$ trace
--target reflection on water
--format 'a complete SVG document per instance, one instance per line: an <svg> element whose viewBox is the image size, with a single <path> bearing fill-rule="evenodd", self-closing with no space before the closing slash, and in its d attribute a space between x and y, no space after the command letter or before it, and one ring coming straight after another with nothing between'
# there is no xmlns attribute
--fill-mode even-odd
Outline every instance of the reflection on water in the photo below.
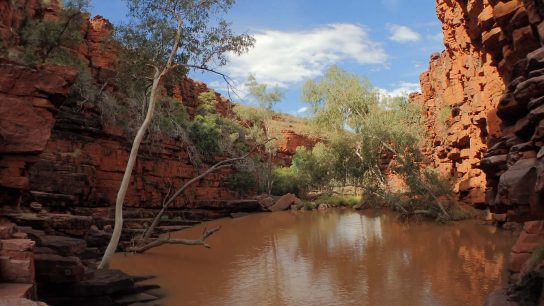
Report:
<svg viewBox="0 0 544 306"><path fill-rule="evenodd" d="M471 222L463 222L450 225L440 225L432 223L401 223L393 214L376 212L361 213L335 210L326 212L284 212L253 215L237 219L220 220L208 223L208 227L220 224L224 228L209 239L212 249L186 246L170 245L154 249L143 255L129 256L117 254L112 265L133 274L160 276L155 281L170 293L164 301L166 305L469 305L482 305L486 295L506 282L504 271L508 253L513 241L509 233ZM197 228L174 235L178 237L198 237L203 228Z"/></svg>

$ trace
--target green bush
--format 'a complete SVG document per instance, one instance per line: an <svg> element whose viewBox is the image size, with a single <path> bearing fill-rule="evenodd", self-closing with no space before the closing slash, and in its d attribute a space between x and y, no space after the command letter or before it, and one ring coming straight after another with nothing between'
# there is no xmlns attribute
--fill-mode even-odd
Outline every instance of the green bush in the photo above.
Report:
<svg viewBox="0 0 544 306"><path fill-rule="evenodd" d="M189 127L189 135L194 144L198 150L202 155L210 157L220 152L219 141L221 134L220 130L217 127L215 121L200 115L197 115L194 120Z"/></svg>
<svg viewBox="0 0 544 306"><path fill-rule="evenodd" d="M335 195L324 195L315 200L315 202L318 206L321 204L327 204L333 207L352 207L360 203L362 199L358 196Z"/></svg>
<svg viewBox="0 0 544 306"><path fill-rule="evenodd" d="M452 110L450 106L445 106L439 111L438 116L438 121L441 125L445 125L447 121L451 116L452 112Z"/></svg>
<svg viewBox="0 0 544 306"><path fill-rule="evenodd" d="M66 59L75 56L70 53L69 49L77 50L83 39L81 30L83 29L85 18L85 11L89 6L89 0L66 0L63 8L59 13L59 18L54 20L32 20L28 22L23 30L21 35L24 52L21 59L28 64L36 64L48 62L59 64L67 64ZM37 10L43 10L42 6L38 5Z"/></svg>
<svg viewBox="0 0 544 306"><path fill-rule="evenodd" d="M272 188L272 195L283 195L287 193L299 194L302 190L302 187L295 170L290 167L282 167L274 169L273 177L274 177Z"/></svg>
<svg viewBox="0 0 544 306"><path fill-rule="evenodd" d="M245 172L238 172L240 173L235 173L228 177L226 181L226 187L231 190L246 193L251 189L256 187L256 181L254 177L251 173Z"/></svg>
<svg viewBox="0 0 544 306"><path fill-rule="evenodd" d="M301 201L300 203L296 205L296 209L299 210L301 209L309 211L316 209L317 209L318 205L314 202L308 201Z"/></svg>

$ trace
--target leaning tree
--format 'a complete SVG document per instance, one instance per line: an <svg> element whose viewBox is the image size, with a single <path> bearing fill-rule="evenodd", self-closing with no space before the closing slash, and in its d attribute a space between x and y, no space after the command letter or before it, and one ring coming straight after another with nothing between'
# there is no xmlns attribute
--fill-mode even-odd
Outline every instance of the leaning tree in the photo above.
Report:
<svg viewBox="0 0 544 306"><path fill-rule="evenodd" d="M144 100L147 110L145 117L135 136L123 178L117 195L115 207L115 222L112 236L101 262L99 268L107 267L118 245L122 231L123 221L122 211L125 197L140 145L152 120L156 105L161 93L163 83L173 75L185 74L189 69L200 69L215 72L214 68L227 63L227 53L241 54L254 44L254 39L248 34L235 35L231 29L231 24L225 21L222 16L233 6L234 0L126 0L129 11L127 24L118 28L117 37L122 46L125 60L121 67L130 75L139 79L144 91Z"/></svg>

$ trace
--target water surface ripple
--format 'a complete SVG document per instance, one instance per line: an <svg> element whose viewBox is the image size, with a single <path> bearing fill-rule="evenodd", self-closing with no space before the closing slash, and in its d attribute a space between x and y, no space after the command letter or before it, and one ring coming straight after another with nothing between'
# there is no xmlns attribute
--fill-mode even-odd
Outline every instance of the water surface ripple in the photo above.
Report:
<svg viewBox="0 0 544 306"><path fill-rule="evenodd" d="M159 276L153 282L161 285L170 295L163 301L165 305L346 305L482 305L486 295L506 282L505 266L513 239L509 233L470 221L444 225L425 222L401 223L393 213L369 211L362 213L345 210L333 210L325 212L283 212L251 215L246 217L209 222L206 226L222 225L222 229L208 240L212 249L175 245L162 246L142 255L116 254L113 266L132 274ZM193 229L174 234L175 237L194 238L200 235L203 225Z"/></svg>

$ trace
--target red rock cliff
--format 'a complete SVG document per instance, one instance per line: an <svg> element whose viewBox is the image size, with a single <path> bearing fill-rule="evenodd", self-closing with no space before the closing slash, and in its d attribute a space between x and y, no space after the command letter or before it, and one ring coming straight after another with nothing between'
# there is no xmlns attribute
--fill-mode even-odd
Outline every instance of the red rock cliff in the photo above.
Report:
<svg viewBox="0 0 544 306"><path fill-rule="evenodd" d="M65 102L71 85L77 74L77 70L65 66L41 65L33 68L7 60L0 60L0 160L0 203L7 206L26 205L33 201L41 202L50 210L75 212L88 207L109 207L114 201L116 192L121 180L130 149L131 141L118 127L104 125L97 110L92 107L81 107ZM197 172L187 155L185 147L180 140L162 136L157 142L144 144L133 174L126 201L128 207L156 208L168 191L195 176ZM83 43L73 52L91 69L94 78L101 83L116 75L118 49L111 41L112 25L102 17L98 16L83 23ZM21 50L19 33L28 21L37 18L56 18L59 8L57 1L18 1L0 2L0 34L3 44L0 49L3 58ZM231 200L239 199L241 195L229 190L224 185L225 176L233 170L225 169L211 175L188 190L173 206L180 208L216 208ZM186 106L189 114L193 115L198 105L198 94L209 90L205 84L186 78L172 88L173 96ZM225 116L232 116L232 102L217 94L217 110Z"/></svg>
<svg viewBox="0 0 544 306"><path fill-rule="evenodd" d="M490 171L490 167L481 164L481 160L490 154L487 149L508 138L508 132L504 129L506 125L498 109L501 98L511 79L522 71L526 71L525 55L541 46L537 29L541 20L536 2L531 0L525 1L497 1L479 0L459 1L437 0L437 14L443 25L445 52L432 55L429 70L420 75L422 93L412 95L411 100L423 107L428 134L425 144L425 152L431 162L444 174L456 179L456 188L462 201L479 206L495 204L489 200L496 191L498 181L497 172ZM500 167L494 163L495 168Z"/></svg>
<svg viewBox="0 0 544 306"><path fill-rule="evenodd" d="M544 78L544 2L537 0L514 0L508 1L486 0L437 0L437 15L443 24L445 51L432 56L429 70L421 75L422 94L413 94L410 99L423 107L428 134L425 144L425 152L430 161L445 174L458 179L457 186L461 200L471 204L490 207L497 221L514 221L541 220L544 216L544 161ZM526 222L517 243L513 247L508 268L513 274L513 280L525 278L533 268L528 266L528 260L535 249L542 244L543 230L542 221ZM503 305L507 299L515 305L520 301L519 290L523 290L524 285L511 288L509 297L504 291L494 293L485 305ZM542 265L538 265L537 270L542 272Z"/></svg>

